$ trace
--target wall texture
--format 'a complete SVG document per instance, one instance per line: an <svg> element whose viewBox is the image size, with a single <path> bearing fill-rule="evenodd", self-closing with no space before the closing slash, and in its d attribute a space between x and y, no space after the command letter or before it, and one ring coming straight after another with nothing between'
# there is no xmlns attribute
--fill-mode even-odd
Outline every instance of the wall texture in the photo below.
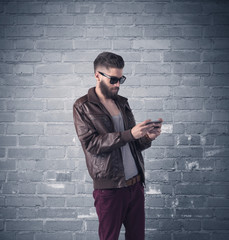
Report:
<svg viewBox="0 0 229 240"><path fill-rule="evenodd" d="M126 83L121 87L120 94L128 97L137 121L142 121L148 118L156 119L160 117L164 119L163 133L144 154L145 158L147 184L145 189L146 199L146 240L229 240L229 111L229 1L214 0L146 0L126 1L112 0L72 1L68 0L20 1L0 0L0 111L0 208L0 240L96 240L98 224L92 197L92 182L87 172L84 157L73 125L72 106L76 99L86 93L88 88L95 85L95 79L93 75L93 60L101 51L112 51L123 56L126 63L124 73L127 77ZM123 228L120 239L124 239Z"/></svg>

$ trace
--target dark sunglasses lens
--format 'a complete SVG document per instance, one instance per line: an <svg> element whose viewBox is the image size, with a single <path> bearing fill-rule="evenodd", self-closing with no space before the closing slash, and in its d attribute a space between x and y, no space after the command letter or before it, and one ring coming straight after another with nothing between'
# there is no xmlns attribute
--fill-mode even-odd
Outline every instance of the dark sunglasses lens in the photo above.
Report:
<svg viewBox="0 0 229 240"><path fill-rule="evenodd" d="M121 77L120 80L120 84L123 84L125 82L126 78L125 77Z"/></svg>
<svg viewBox="0 0 229 240"><path fill-rule="evenodd" d="M122 76L124 77L122 77L119 79L120 78L111 77L110 82L112 84L116 84L119 80L120 84L123 84L125 82L126 78L127 77Z"/></svg>
<svg viewBox="0 0 229 240"><path fill-rule="evenodd" d="M119 80L119 78L111 77L110 82L112 84L116 84Z"/></svg>

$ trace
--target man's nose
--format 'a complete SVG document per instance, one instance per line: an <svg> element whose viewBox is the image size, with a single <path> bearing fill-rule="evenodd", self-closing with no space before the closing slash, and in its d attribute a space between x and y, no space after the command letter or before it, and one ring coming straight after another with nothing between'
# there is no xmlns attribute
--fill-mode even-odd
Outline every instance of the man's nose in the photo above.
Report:
<svg viewBox="0 0 229 240"><path fill-rule="evenodd" d="M119 87L120 87L120 81L118 81L118 82L114 84L114 86Z"/></svg>

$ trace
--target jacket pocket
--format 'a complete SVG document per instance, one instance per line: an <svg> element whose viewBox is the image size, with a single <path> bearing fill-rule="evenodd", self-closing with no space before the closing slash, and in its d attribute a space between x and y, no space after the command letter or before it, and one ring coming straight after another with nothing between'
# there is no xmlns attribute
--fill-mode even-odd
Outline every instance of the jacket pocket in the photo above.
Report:
<svg viewBox="0 0 229 240"><path fill-rule="evenodd" d="M115 188L111 189L100 189L99 192L100 197L101 197L105 198L114 197L117 191L117 189Z"/></svg>
<svg viewBox="0 0 229 240"><path fill-rule="evenodd" d="M112 123L110 119L107 115L103 114L92 114L94 115L89 115L89 117L91 120L94 126L97 130L99 132L104 132L104 127L110 131L114 128L113 127Z"/></svg>

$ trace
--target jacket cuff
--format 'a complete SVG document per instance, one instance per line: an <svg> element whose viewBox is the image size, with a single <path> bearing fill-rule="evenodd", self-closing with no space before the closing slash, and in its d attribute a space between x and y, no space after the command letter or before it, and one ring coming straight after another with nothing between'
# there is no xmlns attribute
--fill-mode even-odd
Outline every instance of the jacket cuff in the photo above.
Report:
<svg viewBox="0 0 229 240"><path fill-rule="evenodd" d="M143 139L147 140L151 142L151 141L156 140L154 139L156 138L152 139L146 134L143 138Z"/></svg>
<svg viewBox="0 0 229 240"><path fill-rule="evenodd" d="M121 132L122 138L124 141L125 142L129 142L135 140L135 139L132 134L131 131L131 129Z"/></svg>
<svg viewBox="0 0 229 240"><path fill-rule="evenodd" d="M147 148L151 146L152 142L154 139L149 139L151 138L145 136L139 139L144 146L145 144L145 148Z"/></svg>
<svg viewBox="0 0 229 240"><path fill-rule="evenodd" d="M142 138L143 142L147 142L145 143L150 142L152 142L154 140L156 140L154 139L156 138L152 139L149 137L147 136L149 135L146 135Z"/></svg>

